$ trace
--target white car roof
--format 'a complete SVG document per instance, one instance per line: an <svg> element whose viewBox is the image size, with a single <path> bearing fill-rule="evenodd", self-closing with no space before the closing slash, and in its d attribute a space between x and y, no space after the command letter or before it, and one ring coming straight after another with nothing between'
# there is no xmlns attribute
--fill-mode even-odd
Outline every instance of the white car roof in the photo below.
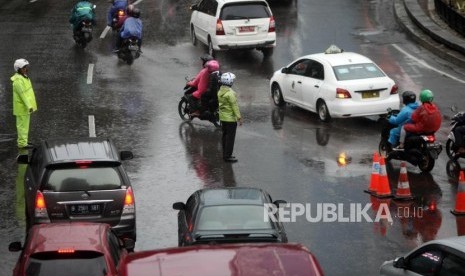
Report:
<svg viewBox="0 0 465 276"><path fill-rule="evenodd" d="M266 0L217 0L217 1L221 6L228 3L236 3L253 2L263 2L267 3Z"/></svg>
<svg viewBox="0 0 465 276"><path fill-rule="evenodd" d="M457 250L465 253L465 236L456 236L458 237L453 237L449 238L441 239L430 241L424 244L423 246L425 246L429 244L437 244L444 245L448 247L453 248Z"/></svg>
<svg viewBox="0 0 465 276"><path fill-rule="evenodd" d="M329 54L321 53L313 54L301 57L302 58L309 58L314 59L320 61L325 61L331 65L331 66L335 66L351 64L369 63L373 63L373 61L366 57L362 55L356 53L350 52L344 52L340 53L335 53Z"/></svg>

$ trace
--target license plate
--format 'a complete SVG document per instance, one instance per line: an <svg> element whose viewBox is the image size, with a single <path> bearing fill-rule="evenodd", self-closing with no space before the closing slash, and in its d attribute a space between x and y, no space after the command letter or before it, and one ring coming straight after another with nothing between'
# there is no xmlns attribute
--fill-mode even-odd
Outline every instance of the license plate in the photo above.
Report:
<svg viewBox="0 0 465 276"><path fill-rule="evenodd" d="M71 205L70 207L70 211L71 215L93 215L100 214L101 212L101 208L100 204L81 204L77 205Z"/></svg>
<svg viewBox="0 0 465 276"><path fill-rule="evenodd" d="M239 26L239 31L240 33L247 32L253 32L255 31L255 27L253 26L241 26L240 28Z"/></svg>
<svg viewBox="0 0 465 276"><path fill-rule="evenodd" d="M364 91L366 92L362 92L362 99L372 98L376 98L379 97L379 91Z"/></svg>

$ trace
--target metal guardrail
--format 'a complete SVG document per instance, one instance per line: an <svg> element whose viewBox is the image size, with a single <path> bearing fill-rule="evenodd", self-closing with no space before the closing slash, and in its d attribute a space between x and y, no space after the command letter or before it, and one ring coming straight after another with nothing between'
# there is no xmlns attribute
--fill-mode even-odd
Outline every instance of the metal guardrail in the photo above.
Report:
<svg viewBox="0 0 465 276"><path fill-rule="evenodd" d="M465 37L465 16L461 14L455 9L452 6L451 1L447 1L447 3L441 0L434 0L435 7L436 13L440 16L442 20L448 24L448 26L460 34Z"/></svg>

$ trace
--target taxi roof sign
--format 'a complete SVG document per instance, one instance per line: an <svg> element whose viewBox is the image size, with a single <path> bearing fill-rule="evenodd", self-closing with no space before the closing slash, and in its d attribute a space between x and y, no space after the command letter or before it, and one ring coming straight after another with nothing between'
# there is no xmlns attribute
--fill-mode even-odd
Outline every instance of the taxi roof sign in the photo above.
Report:
<svg viewBox="0 0 465 276"><path fill-rule="evenodd" d="M341 53L344 51L338 47L337 46L333 44L334 45L332 45L327 49L326 49L324 53L327 54L332 54Z"/></svg>

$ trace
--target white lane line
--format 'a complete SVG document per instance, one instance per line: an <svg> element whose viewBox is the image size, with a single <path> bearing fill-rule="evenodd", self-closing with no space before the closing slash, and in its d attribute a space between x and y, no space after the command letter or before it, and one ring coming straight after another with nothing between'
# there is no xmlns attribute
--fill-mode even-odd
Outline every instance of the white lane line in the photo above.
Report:
<svg viewBox="0 0 465 276"><path fill-rule="evenodd" d="M93 74L94 64L90 63L92 64L89 64L87 75L87 84L92 84L93 78Z"/></svg>
<svg viewBox="0 0 465 276"><path fill-rule="evenodd" d="M102 33L100 37L101 39L105 38L106 34L108 33L111 28L112 27L106 26Z"/></svg>
<svg viewBox="0 0 465 276"><path fill-rule="evenodd" d="M89 133L89 137L96 137L95 126L95 120L94 115L89 115L88 117Z"/></svg>
<svg viewBox="0 0 465 276"><path fill-rule="evenodd" d="M392 46L405 55L415 61L419 64L442 75L452 79L461 83L465 83L465 81L456 77L453 76L445 72L433 67L425 62L424 60L421 60L408 53L396 44L392 44Z"/></svg>
<svg viewBox="0 0 465 276"><path fill-rule="evenodd" d="M138 0L135 2L131 4L136 5L143 1L144 0Z"/></svg>

